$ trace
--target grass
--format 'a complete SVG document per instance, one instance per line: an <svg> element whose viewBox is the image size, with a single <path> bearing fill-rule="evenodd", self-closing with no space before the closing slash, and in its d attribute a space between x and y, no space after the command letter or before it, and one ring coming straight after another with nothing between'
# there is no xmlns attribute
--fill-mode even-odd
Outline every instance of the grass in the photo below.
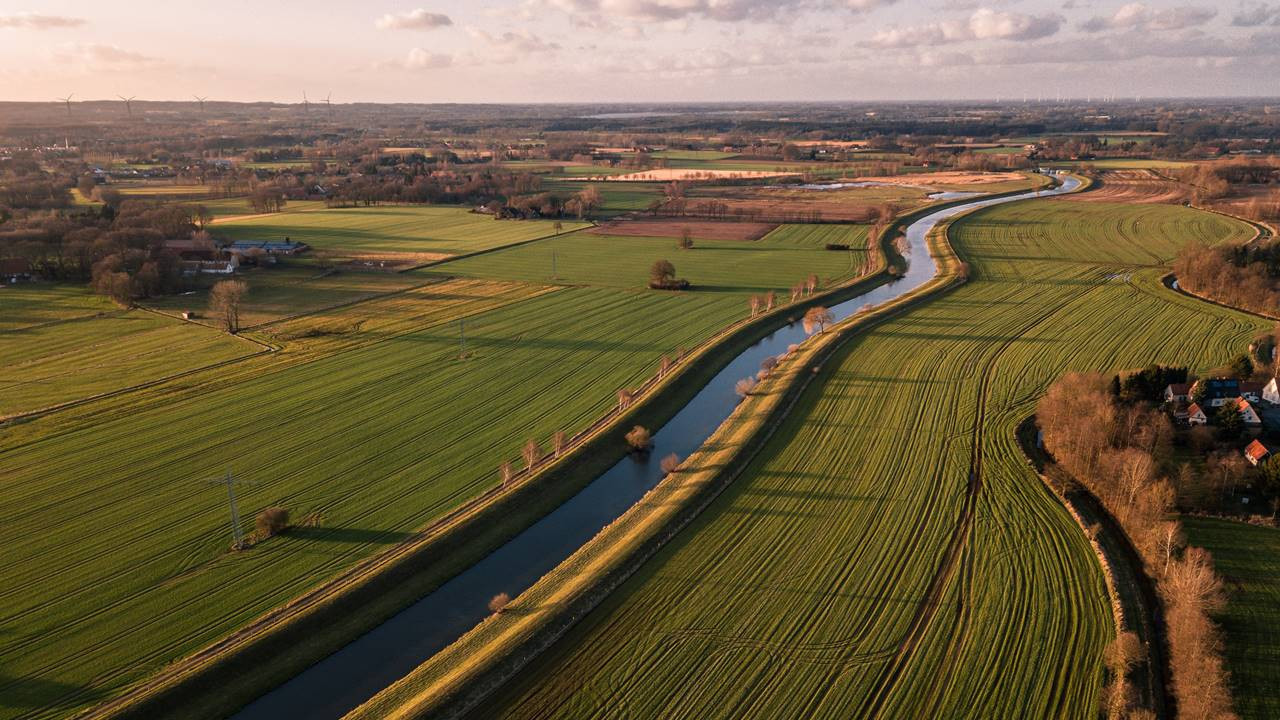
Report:
<svg viewBox="0 0 1280 720"><path fill-rule="evenodd" d="M366 208L337 208L303 212L288 212L220 222L215 227L217 234L232 239L278 240L286 237L307 243L316 248L347 253L426 253L459 254L491 249L554 234L553 222L542 220L520 221L512 220L502 221L455 206L379 206ZM565 220L564 227L567 232L585 225Z"/></svg>
<svg viewBox="0 0 1280 720"><path fill-rule="evenodd" d="M1159 268L1182 242L1247 238L1247 226L1184 208L1029 201L983 211L955 225L954 244L973 267L973 281L853 339L828 363L746 472L685 530L474 716L519 718L683 715L701 717L949 717L980 712L991 717L1092 717L1096 714L1102 649L1111 637L1111 618L1100 571L1080 529L1034 477L1015 445L1014 430L1046 385L1066 370L1139 366L1153 361L1209 367L1234 354L1262 325L1244 316L1167 292L1158 284ZM1118 268L1132 273L1128 282L1112 279Z"/></svg>
<svg viewBox="0 0 1280 720"><path fill-rule="evenodd" d="M1280 530L1213 518L1183 517L1183 524L1190 544L1206 548L1212 553L1217 571L1225 579L1229 593L1226 611L1217 619L1226 636L1226 653L1236 711L1244 718L1264 718L1280 716Z"/></svg>
<svg viewBox="0 0 1280 720"><path fill-rule="evenodd" d="M280 345L281 351L13 426L0 437L0 503L15 510L0 530L8 551L0 560L0 694L22 702L0 715L63 716L212 641L399 540L497 483L499 462L515 459L524 440L584 428L615 402L614 391L652 375L660 355L695 344L748 312L735 272L717 270L722 292L667 293L637 289L631 278L611 284L602 268L587 286L564 287L486 278L449 280L262 327L258 335ZM454 208L396 208L279 214L264 219L275 227L328 228L311 217L327 216L346 228L332 231L333 243L358 224L374 244L403 247L404 235L373 239L379 233L425 234L413 221L440 217L470 223L474 217ZM306 525L239 554L227 554L226 498L205 481L229 468L247 482L238 495L245 523L262 507L282 504ZM812 250L798 230L750 257L762 266L746 278L769 288L790 286L818 259L847 265L846 254ZM355 287L320 289L298 276L298 286L283 282L249 312L269 318ZM444 228L466 242L478 229L531 232L548 224L485 221L487 226ZM474 259L579 239L568 235ZM467 359L460 360L459 324L465 318ZM593 250L594 263L609 265L614 256ZM91 524L95 542L80 541ZM68 298L65 313L79 312Z"/></svg>
<svg viewBox="0 0 1280 720"><path fill-rule="evenodd" d="M251 288L241 312L241 324L247 328L279 321L286 318L364 299L375 295L397 291L421 284L422 280L394 273L340 271L331 274L285 260L285 267L267 267L242 273L242 278ZM206 315L202 322L213 323L207 316L208 286L187 294L146 300L147 306L174 315L186 310L195 310Z"/></svg>
<svg viewBox="0 0 1280 720"><path fill-rule="evenodd" d="M586 186L593 185L599 191L603 204L592 214L606 218L629 212L644 211L654 200L663 198L663 189L661 183L612 183L606 182L586 183L575 181L567 181L545 180L542 185L543 190L567 197L583 190ZM586 173L592 175L605 173Z"/></svg>
<svg viewBox="0 0 1280 720"><path fill-rule="evenodd" d="M1189 167L1194 163L1181 161L1137 158L1099 158L1099 159L1080 161L1056 161L1045 163L1051 167L1076 168L1084 166L1091 166L1100 170L1145 169L1171 169Z"/></svg>
<svg viewBox="0 0 1280 720"><path fill-rule="evenodd" d="M426 276L451 275L500 278L514 281L604 285L613 287L639 289L647 285L650 265L658 259L669 259L676 267L678 277L689 279L697 293L757 293L772 289L783 293L813 272L832 282L858 275L865 258L866 226L831 225L816 231L804 226L782 228L757 241L703 241L690 250L680 250L672 238L613 236L577 233L450 262L419 272ZM860 249L854 252L837 252L821 249L826 237L838 237ZM553 253L556 277L552 277Z"/></svg>

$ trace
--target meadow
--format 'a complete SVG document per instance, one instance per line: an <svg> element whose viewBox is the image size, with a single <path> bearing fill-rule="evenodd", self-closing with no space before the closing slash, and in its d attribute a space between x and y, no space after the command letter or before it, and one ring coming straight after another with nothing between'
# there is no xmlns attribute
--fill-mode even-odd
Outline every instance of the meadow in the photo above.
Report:
<svg viewBox="0 0 1280 720"><path fill-rule="evenodd" d="M59 717L108 696L171 661L207 644L388 546L498 483L500 462L517 459L524 440L583 429L616 403L615 392L652 376L662 355L695 345L748 313L746 293L758 287L788 288L810 272L839 275L849 268L849 253L816 249L826 236L864 243L864 228L783 228L757 248L689 251L704 260L684 264L705 276L706 290L675 293L641 289L654 253L675 254L674 241L566 235L443 265L433 272L388 279L421 285L280 321L296 304L311 308L336 294L383 290L357 274L309 278L305 267L250 272L250 319L266 321L247 336L268 341L280 350L14 425L0 435L0 504L17 510L0 529L0 541L9 549L0 560L0 716ZM231 553L225 490L208 482L229 470L246 483L237 490L246 528L260 509L278 504L289 509L297 528L241 553ZM382 222L363 232L412 232L412 218L437 217L433 209L374 208L366 210L285 213L235 225L309 223L311 216ZM524 253L552 245L564 248L565 269L581 281L571 286L520 281ZM487 225L451 229L460 249L495 241L488 229L543 231L548 224L483 220ZM65 309L40 311L53 318L82 312L74 298L64 299ZM612 269L622 249L639 276ZM368 242L396 248L414 240L397 235ZM456 209L445 218L473 218ZM94 543L79 542L92 527ZM471 263L470 277L455 267Z"/></svg>
<svg viewBox="0 0 1280 720"><path fill-rule="evenodd" d="M129 387L258 352L261 347L216 331L139 309L121 310L79 286L33 284L9 286L0 291L0 356L0 417L10 416Z"/></svg>
<svg viewBox="0 0 1280 720"><path fill-rule="evenodd" d="M693 286L692 293L739 293L746 302L746 294L774 290L782 294L814 272L829 284L859 274L866 258L866 226L846 225L812 226L783 226L757 241L696 241L690 250L679 249L674 238L599 235L592 233L577 233L450 262L417 272L425 277L447 275L497 278L516 281L578 285L588 284L637 289L647 286L651 264L662 258L673 262L679 277L687 279ZM850 252L823 250L826 242L842 242L857 249Z"/></svg>
<svg viewBox="0 0 1280 720"><path fill-rule="evenodd" d="M216 234L234 240L281 240L286 237L307 243L318 250L358 257L362 255L405 254L423 256L446 256L476 252L554 235L554 222L545 220L501 220L454 206L378 206L366 208L333 208L308 212L288 212L221 221L216 226ZM565 221L563 227L565 232L584 227L585 223Z"/></svg>
<svg viewBox="0 0 1280 720"><path fill-rule="evenodd" d="M472 714L476 717L953 717L981 711L991 717L1095 717L1102 671L1101 655L1114 630L1101 572L1081 530L1033 474L1015 443L1014 432L1047 384L1066 370L1134 367L1157 361L1210 368L1239 350L1264 325L1244 315L1169 293L1157 279L1180 243L1248 238L1248 226L1185 208L1028 201L981 211L953 225L952 242L971 267L971 282L850 339L822 370L749 468L688 527L520 676Z"/></svg>
<svg viewBox="0 0 1280 720"><path fill-rule="evenodd" d="M1264 718L1280 716L1280 530L1220 519L1199 517L1184 517L1182 521L1189 543L1211 551L1217 572L1225 581L1228 598L1225 612L1216 617L1226 637L1226 655L1236 709L1243 718Z"/></svg>

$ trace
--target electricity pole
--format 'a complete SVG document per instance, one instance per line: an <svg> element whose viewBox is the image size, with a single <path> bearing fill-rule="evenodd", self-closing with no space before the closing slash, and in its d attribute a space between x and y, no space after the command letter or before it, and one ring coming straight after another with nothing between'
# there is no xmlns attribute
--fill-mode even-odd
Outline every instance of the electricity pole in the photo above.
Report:
<svg viewBox="0 0 1280 720"><path fill-rule="evenodd" d="M220 483L225 484L227 490L230 509L231 523L233 539L233 549L241 549L244 545L234 488L235 481L229 468L228 468L223 479L210 481L213 483Z"/></svg>

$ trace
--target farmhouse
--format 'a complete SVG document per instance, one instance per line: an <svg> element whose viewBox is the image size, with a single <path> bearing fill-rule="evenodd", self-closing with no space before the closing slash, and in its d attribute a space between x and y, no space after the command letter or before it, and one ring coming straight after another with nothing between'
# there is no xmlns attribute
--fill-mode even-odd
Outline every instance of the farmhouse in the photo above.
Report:
<svg viewBox="0 0 1280 720"><path fill-rule="evenodd" d="M1198 402L1206 407L1217 408L1241 396L1242 392L1241 384L1238 380L1230 378L1214 378L1196 381L1190 388L1189 396L1193 397L1203 393Z"/></svg>
<svg viewBox="0 0 1280 720"><path fill-rule="evenodd" d="M223 275L232 275L240 265L238 257L233 256L229 259L223 260L201 260L185 261L181 263L182 273L189 276L200 274Z"/></svg>
<svg viewBox="0 0 1280 720"><path fill-rule="evenodd" d="M1187 421L1189 425L1206 425L1208 421L1208 417L1203 410L1197 403L1192 403L1188 409Z"/></svg>
<svg viewBox="0 0 1280 720"><path fill-rule="evenodd" d="M1186 383L1178 383L1176 384L1171 384L1166 388L1164 396L1166 402L1173 403L1180 403L1188 401L1191 388L1191 385Z"/></svg>
<svg viewBox="0 0 1280 720"><path fill-rule="evenodd" d="M1255 439L1244 449L1243 453L1245 457L1253 466L1257 466L1272 454L1270 450L1260 441Z"/></svg>
<svg viewBox="0 0 1280 720"><path fill-rule="evenodd" d="M226 248L228 252L241 254L256 249L272 255L293 255L309 249L309 245L301 242L294 242L286 238L284 242L264 241L236 241Z"/></svg>
<svg viewBox="0 0 1280 720"><path fill-rule="evenodd" d="M28 282L33 280L34 276L31 272L30 264L26 259L18 258L11 258L9 259L0 259L0 281L6 284L13 284L19 282Z"/></svg>
<svg viewBox="0 0 1280 720"><path fill-rule="evenodd" d="M1264 390L1264 385L1260 383L1248 381L1243 381L1239 383L1240 392L1240 396L1252 403L1259 402L1262 398L1262 394Z"/></svg>

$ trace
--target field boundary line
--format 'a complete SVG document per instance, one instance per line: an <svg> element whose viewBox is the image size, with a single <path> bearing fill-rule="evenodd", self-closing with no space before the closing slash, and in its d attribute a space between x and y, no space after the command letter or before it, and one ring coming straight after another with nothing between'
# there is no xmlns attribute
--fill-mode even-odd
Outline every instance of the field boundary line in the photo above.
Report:
<svg viewBox="0 0 1280 720"><path fill-rule="evenodd" d="M1172 292L1229 310L1271 321L1280 321L1280 315L1272 315L1242 308L1219 301L1205 296L1182 287L1180 283L1175 287L1174 283L1178 282L1176 275L1171 271L1162 276L1160 284Z"/></svg>
<svg viewBox="0 0 1280 720"><path fill-rule="evenodd" d="M596 221L586 221L588 225L570 231L551 234L466 253L462 253L412 266L396 271L397 274L405 274L415 271L439 266L451 262L470 258L530 244L550 239L568 236L598 227ZM519 219L511 222L521 222Z"/></svg>

